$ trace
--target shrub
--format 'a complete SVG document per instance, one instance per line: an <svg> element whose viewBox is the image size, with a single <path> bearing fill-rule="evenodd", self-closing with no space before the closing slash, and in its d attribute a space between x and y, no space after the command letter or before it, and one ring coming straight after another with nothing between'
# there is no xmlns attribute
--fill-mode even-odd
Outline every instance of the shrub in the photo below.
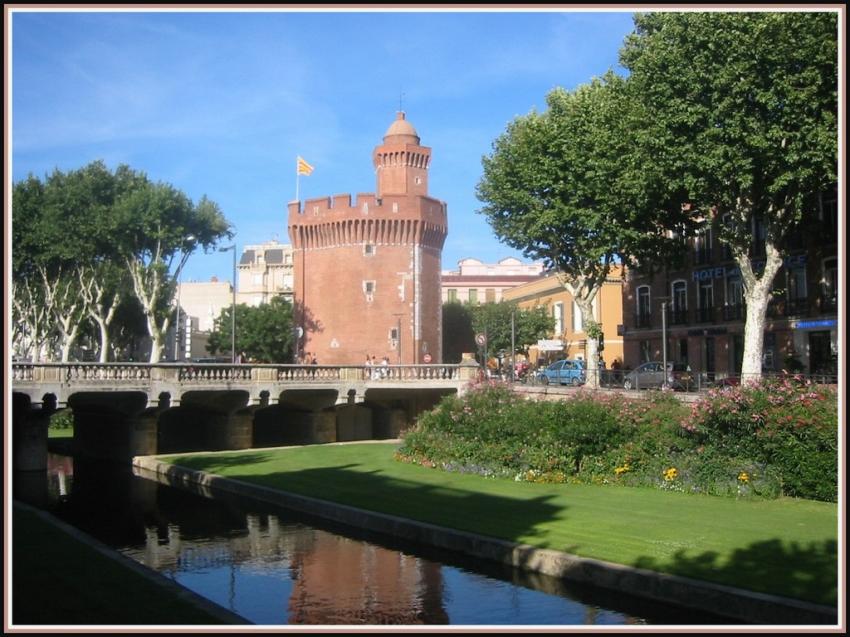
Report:
<svg viewBox="0 0 850 637"><path fill-rule="evenodd" d="M653 392L644 400L623 400L622 396L580 391L567 401L526 400L499 383L483 383L472 388L462 397L447 397L432 411L420 417L418 425L406 434L397 458L433 467L536 482L578 482L650 487L737 497L775 497L781 494L832 501L837 498L837 401L833 390L787 379L713 391L689 408L670 392Z"/></svg>
<svg viewBox="0 0 850 637"><path fill-rule="evenodd" d="M802 382L799 378L766 379L758 383L712 391L707 398L694 405L691 417L685 426L703 445L727 456L748 458L775 471L785 495L831 501L837 499L837 404L835 392L832 388Z"/></svg>

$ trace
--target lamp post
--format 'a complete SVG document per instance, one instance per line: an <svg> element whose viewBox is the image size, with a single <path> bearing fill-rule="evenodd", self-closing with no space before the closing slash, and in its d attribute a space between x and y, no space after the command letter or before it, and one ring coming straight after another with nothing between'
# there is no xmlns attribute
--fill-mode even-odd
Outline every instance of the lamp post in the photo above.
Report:
<svg viewBox="0 0 850 637"><path fill-rule="evenodd" d="M663 386L667 386L668 381L667 366L667 336L666 313L668 297L660 297L661 303L662 335L662 358L664 379L663 382Z"/></svg>
<svg viewBox="0 0 850 637"><path fill-rule="evenodd" d="M236 360L235 336L236 324L236 245L235 243L230 246L224 247L218 249L219 252L233 251L233 274L232 297L232 364L235 364Z"/></svg>
<svg viewBox="0 0 850 637"><path fill-rule="evenodd" d="M177 289L177 299L175 325L175 347L174 356L175 362L179 361L182 357L180 343L180 311L181 309L180 300L182 281L182 272L186 262L191 254L191 247L195 240L195 235L190 235L185 239L189 246L189 254L185 255L180 266Z"/></svg>

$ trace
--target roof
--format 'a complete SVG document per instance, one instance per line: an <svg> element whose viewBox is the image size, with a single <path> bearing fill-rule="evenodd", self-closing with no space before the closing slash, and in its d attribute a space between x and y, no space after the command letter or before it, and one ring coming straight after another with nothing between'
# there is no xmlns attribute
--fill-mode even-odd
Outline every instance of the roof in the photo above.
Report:
<svg viewBox="0 0 850 637"><path fill-rule="evenodd" d="M267 264L283 264L283 249L270 249L265 251L265 260Z"/></svg>
<svg viewBox="0 0 850 637"><path fill-rule="evenodd" d="M254 250L245 250L242 255L240 259L240 264L253 264L255 260L255 254Z"/></svg>
<svg viewBox="0 0 850 637"><path fill-rule="evenodd" d="M408 137L414 139L402 140L392 140L395 141L407 141L411 143L418 144L420 140L418 134L412 124L406 120L404 111L397 112L397 118L388 128L384 136L384 141L387 142L389 137Z"/></svg>

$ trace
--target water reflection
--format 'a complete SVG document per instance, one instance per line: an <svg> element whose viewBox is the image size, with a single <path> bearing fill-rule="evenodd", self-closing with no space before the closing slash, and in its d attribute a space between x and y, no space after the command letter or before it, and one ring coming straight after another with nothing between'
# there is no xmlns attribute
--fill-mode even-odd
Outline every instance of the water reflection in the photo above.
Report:
<svg viewBox="0 0 850 637"><path fill-rule="evenodd" d="M701 621L692 613L684 613L615 595L425 547L414 547L369 533L343 529L282 509L226 496L211 499L135 476L129 470L50 454L47 484L47 504L57 515L114 548L256 624L397 625L440 624L523 625L560 624L630 624L669 623L693 623Z"/></svg>

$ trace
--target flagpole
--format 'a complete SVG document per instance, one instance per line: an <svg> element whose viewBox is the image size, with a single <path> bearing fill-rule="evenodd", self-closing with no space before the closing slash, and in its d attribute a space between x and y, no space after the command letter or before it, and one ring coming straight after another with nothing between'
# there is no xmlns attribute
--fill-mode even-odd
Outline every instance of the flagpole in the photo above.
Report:
<svg viewBox="0 0 850 637"><path fill-rule="evenodd" d="M296 193L295 200L300 203L300 172L298 162L298 158L296 158Z"/></svg>

